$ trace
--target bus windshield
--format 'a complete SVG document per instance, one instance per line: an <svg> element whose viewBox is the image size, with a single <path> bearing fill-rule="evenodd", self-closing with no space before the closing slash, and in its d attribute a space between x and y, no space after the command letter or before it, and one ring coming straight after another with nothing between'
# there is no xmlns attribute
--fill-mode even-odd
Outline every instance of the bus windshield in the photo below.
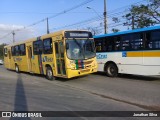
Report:
<svg viewBox="0 0 160 120"><path fill-rule="evenodd" d="M93 40L87 39L67 39L66 42L66 46L68 46L67 49L67 55L69 59L77 60L80 59L87 59L95 57L96 53L95 54L94 42Z"/></svg>

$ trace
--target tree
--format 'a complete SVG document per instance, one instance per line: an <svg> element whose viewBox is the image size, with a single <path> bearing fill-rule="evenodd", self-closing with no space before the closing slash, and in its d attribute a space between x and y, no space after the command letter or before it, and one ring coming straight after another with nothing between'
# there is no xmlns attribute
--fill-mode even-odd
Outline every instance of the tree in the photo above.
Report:
<svg viewBox="0 0 160 120"><path fill-rule="evenodd" d="M156 24L160 23L160 18L159 20L160 15L158 11L160 10L160 0L150 0L150 3L146 5L140 4L142 5L136 6L135 5L131 6L129 13L127 13L127 14L123 16L126 20L126 23L125 21L124 26L127 26L132 28L133 29L137 28L141 28L155 25Z"/></svg>
<svg viewBox="0 0 160 120"><path fill-rule="evenodd" d="M113 28L112 31L113 32L115 33L121 31L119 29Z"/></svg>
<svg viewBox="0 0 160 120"><path fill-rule="evenodd" d="M3 49L5 45L6 47L6 44L1 44L0 47L0 57L2 60L3 56Z"/></svg>
<svg viewBox="0 0 160 120"><path fill-rule="evenodd" d="M112 20L113 21L116 23L119 23L120 21L118 17L113 17Z"/></svg>
<svg viewBox="0 0 160 120"><path fill-rule="evenodd" d="M114 17L113 16L112 21L114 21L114 23L119 23L120 21L118 17ZM116 28L114 28L113 27L112 32L116 33L114 32L119 32L120 30Z"/></svg>
<svg viewBox="0 0 160 120"><path fill-rule="evenodd" d="M150 0L151 4L148 5L149 9L148 10L148 14L153 17L156 21L158 21L159 24L160 22L160 18L159 20L160 15L159 10L160 12L160 0Z"/></svg>

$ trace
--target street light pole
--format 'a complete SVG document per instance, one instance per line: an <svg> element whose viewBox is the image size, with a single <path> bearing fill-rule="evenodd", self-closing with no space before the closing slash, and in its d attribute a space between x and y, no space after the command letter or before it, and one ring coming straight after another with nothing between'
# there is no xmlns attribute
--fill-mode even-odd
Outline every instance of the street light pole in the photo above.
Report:
<svg viewBox="0 0 160 120"><path fill-rule="evenodd" d="M47 34L49 34L49 28L48 17L47 17L46 21L47 19Z"/></svg>
<svg viewBox="0 0 160 120"><path fill-rule="evenodd" d="M12 32L13 38L13 44L15 41L15 32L14 31Z"/></svg>
<svg viewBox="0 0 160 120"><path fill-rule="evenodd" d="M102 18L95 9L88 6L87 7L87 8L93 10L97 15L98 16L102 19Z"/></svg>
<svg viewBox="0 0 160 120"><path fill-rule="evenodd" d="M104 14L103 12L104 18L104 33L105 35L108 31L107 20L107 15L106 4L106 0L104 0ZM91 9L101 18L102 18L96 11L96 10L88 6L88 7L86 8Z"/></svg>
<svg viewBox="0 0 160 120"><path fill-rule="evenodd" d="M108 28L107 23L107 18L106 5L106 0L104 0L104 31L105 35L108 31L107 32Z"/></svg>

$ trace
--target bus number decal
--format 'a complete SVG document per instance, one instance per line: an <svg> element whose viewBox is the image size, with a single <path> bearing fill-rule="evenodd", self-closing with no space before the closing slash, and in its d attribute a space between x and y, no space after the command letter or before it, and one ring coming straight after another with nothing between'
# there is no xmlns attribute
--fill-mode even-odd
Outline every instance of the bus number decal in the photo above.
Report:
<svg viewBox="0 0 160 120"><path fill-rule="evenodd" d="M107 58L107 54L103 53L99 54L96 55L97 59L106 59Z"/></svg>
<svg viewBox="0 0 160 120"><path fill-rule="evenodd" d="M46 56L43 57L43 62L53 62L53 58L49 58Z"/></svg>
<svg viewBox="0 0 160 120"><path fill-rule="evenodd" d="M15 62L20 61L22 61L22 58L14 58L14 60Z"/></svg>

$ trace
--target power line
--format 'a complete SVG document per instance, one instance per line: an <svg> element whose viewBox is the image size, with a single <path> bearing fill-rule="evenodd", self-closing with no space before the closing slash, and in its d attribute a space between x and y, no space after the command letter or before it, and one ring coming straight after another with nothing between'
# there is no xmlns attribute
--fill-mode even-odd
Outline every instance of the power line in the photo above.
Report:
<svg viewBox="0 0 160 120"><path fill-rule="evenodd" d="M77 26L75 25L79 26L81 26L79 25L84 26L86 24L90 23L91 25L92 22L96 22L101 21L101 23L103 19L103 15L100 19L100 17L96 17L92 18L82 21L72 24L63 26L57 28L49 29L52 30L57 30L65 28L68 28L72 26ZM111 16L111 15L107 18L111 18L116 16ZM123 13L125 12L120 12ZM80 25L82 24L84 25Z"/></svg>
<svg viewBox="0 0 160 120"><path fill-rule="evenodd" d="M48 18L49 19L51 19L60 15L65 14L73 10L86 4L93 1L94 0L87 0L82 3L71 8L65 10L61 12L57 13L56 14L49 17ZM111 16L116 17L112 15L117 15L117 14L119 15L123 13L124 13L124 11L122 12L115 13L115 11L119 11L121 9L127 8L131 6L132 5L140 4L141 3L145 1L149 1L148 0L144 0L137 2L130 5L125 6L111 11L107 13L110 13L106 16L109 17L113 17ZM92 17L91 19L82 21L80 22L69 25L61 26L63 27L53 28L56 29L60 29L69 27L79 25L77 24L82 24L92 22L90 21L94 22L99 21L102 19L95 18L93 19ZM31 27L47 20L47 17L45 18L40 20L25 27L19 29L13 30L16 31L20 31L29 27ZM11 32L1 37L0 39L2 39L8 36L9 35L13 33ZM23 12L18 12L21 13L25 13ZM51 30L53 30L52 28Z"/></svg>
<svg viewBox="0 0 160 120"><path fill-rule="evenodd" d="M27 26L27 27L31 27L35 25L45 21L47 18L50 19L54 18L58 16L66 13L70 11L78 8L88 3L94 1L92 0L87 0L82 3L71 8L65 10L54 15L43 19L32 24Z"/></svg>
<svg viewBox="0 0 160 120"><path fill-rule="evenodd" d="M57 13L51 12L0 12L0 14L60 14L56 12ZM69 12L73 14L81 13L85 14L86 13L86 14L90 13L94 13L95 12ZM99 13L101 13L100 11Z"/></svg>
<svg viewBox="0 0 160 120"><path fill-rule="evenodd" d="M5 38L9 35L13 33L11 32L9 33L8 33L0 38L1 39Z"/></svg>
<svg viewBox="0 0 160 120"><path fill-rule="evenodd" d="M121 9L127 8L130 7L131 5L136 5L136 4L139 4L145 1L147 1L147 0L143 0L111 11L108 15L107 17L109 18L109 17L115 17L114 15L119 15L120 16L120 14L123 14L129 11L129 9L128 10L123 10L122 12L117 12L116 14L115 11L119 11ZM87 24L90 21L91 22L91 21L94 22L97 21L97 19L93 19L93 18L69 25L66 25L61 27L58 27L58 28L54 28L50 30L56 29L57 30L57 29L63 29L63 28L67 28L72 26L75 26L78 25L79 26L79 24L86 23ZM116 17L118 17L116 16ZM111 13L112 13L112 14ZM98 20L99 20L99 19ZM84 25L84 24L83 25Z"/></svg>
<svg viewBox="0 0 160 120"><path fill-rule="evenodd" d="M49 19L48 20L58 16L66 13L78 8L84 5L93 1L94 0L87 0L83 2L82 3L71 8L70 8L58 13L55 15L48 17L47 17L38 21L27 26L21 29L17 29L13 31L20 31L29 27L31 27L38 24L47 20L47 18ZM1 39L13 33L11 32L5 35L0 38Z"/></svg>
<svg viewBox="0 0 160 120"><path fill-rule="evenodd" d="M95 17L93 18L92 18L82 21L72 24L63 26L56 28L51 29L51 30L55 29L53 30L57 29L60 29L69 27L74 26L78 24L81 24L91 22L91 21L103 19L104 18Z"/></svg>

